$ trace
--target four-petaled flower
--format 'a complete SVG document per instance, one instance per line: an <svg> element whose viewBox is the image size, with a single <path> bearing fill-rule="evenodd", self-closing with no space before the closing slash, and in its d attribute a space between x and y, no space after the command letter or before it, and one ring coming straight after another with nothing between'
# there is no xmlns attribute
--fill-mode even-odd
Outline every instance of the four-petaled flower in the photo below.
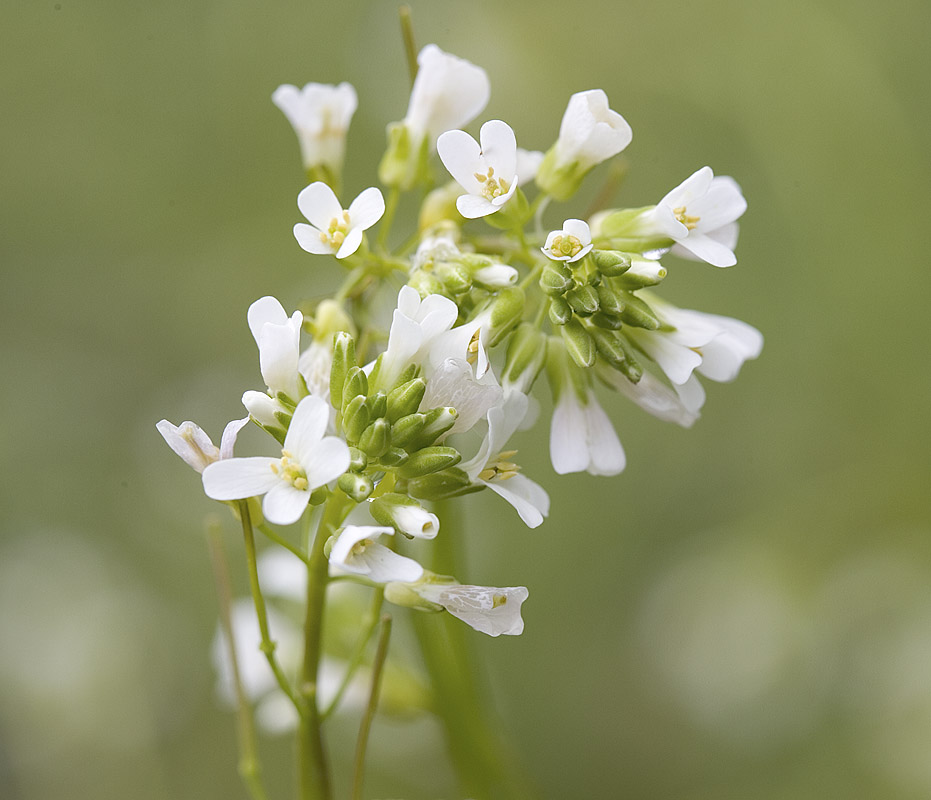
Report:
<svg viewBox="0 0 931 800"><path fill-rule="evenodd" d="M521 615L521 606L529 594L525 587L493 587L452 584L438 584L424 583L410 588L424 599L443 607L452 615L465 622L474 629L494 637L501 635L518 635L522 633L524 625Z"/></svg>
<svg viewBox="0 0 931 800"><path fill-rule="evenodd" d="M330 550L329 561L332 570L337 574L341 572L359 575L375 583L386 583L392 581L407 583L419 580L423 574L423 567L412 559L400 555L375 540L382 535L394 535L394 529L386 526L367 526L347 525L337 537Z"/></svg>
<svg viewBox="0 0 931 800"><path fill-rule="evenodd" d="M348 446L341 438L324 436L329 418L329 404L317 397L307 396L298 404L285 437L281 458L261 457L235 458L214 462L203 471L203 483L206 494L213 499L224 501L243 499L264 494L263 514L271 522L282 525L290 524L298 520L308 505L313 490L337 478L349 467L350 457Z"/></svg>
<svg viewBox="0 0 931 800"><path fill-rule="evenodd" d="M302 312L296 311L289 317L280 302L275 297L267 296L253 302L247 313L248 325L259 349L261 373L272 395L282 392L296 401L301 395L299 366L300 346L299 342L303 318Z"/></svg>
<svg viewBox="0 0 931 800"><path fill-rule="evenodd" d="M302 88L287 84L278 87L272 96L272 101L285 115L298 136L304 167L308 170L316 166L325 166L334 173L338 173L343 165L347 130L358 103L355 89L349 84L344 82L336 86L309 82Z"/></svg>
<svg viewBox="0 0 931 800"><path fill-rule="evenodd" d="M603 90L595 89L576 93L571 96L563 116L555 149L556 166L560 167L576 163L581 170L586 170L623 151L632 140L632 128L621 115L610 109L607 96Z"/></svg>
<svg viewBox="0 0 931 800"><path fill-rule="evenodd" d="M327 184L317 181L304 188L298 195L298 207L311 224L296 223L293 230L298 243L305 251L316 254L333 254L339 259L345 258L356 252L362 242L363 232L375 224L384 215L385 205L381 191L375 187L368 187L354 199L348 209L343 209L333 190Z"/></svg>
<svg viewBox="0 0 931 800"><path fill-rule="evenodd" d="M569 219L564 222L562 230L556 231L551 231L548 235L542 250L545 255L551 259L572 262L578 261L590 252L593 246L590 228L585 221L577 219Z"/></svg>
<svg viewBox="0 0 931 800"><path fill-rule="evenodd" d="M656 229L676 242L675 252L679 255L704 261L718 267L726 267L736 265L736 257L733 251L737 240L737 220L746 210L747 204L737 183L728 176L715 177L711 168L706 165L664 196L655 209L647 213Z"/></svg>
<svg viewBox="0 0 931 800"><path fill-rule="evenodd" d="M480 145L466 132L459 130L450 130L440 136L437 143L438 154L447 170L467 193L458 197L456 203L457 208L463 217L473 219L491 214L499 210L514 194L518 187L516 138L510 126L499 120L492 120L485 123L480 130Z"/></svg>
<svg viewBox="0 0 931 800"><path fill-rule="evenodd" d="M164 419L157 423L157 429L171 449L190 466L199 473L203 473L207 466L219 460L231 458L235 442L239 432L249 421L249 416L242 419L232 421L224 428L219 449L215 446L209 436L196 424L190 421L183 422L179 427Z"/></svg>

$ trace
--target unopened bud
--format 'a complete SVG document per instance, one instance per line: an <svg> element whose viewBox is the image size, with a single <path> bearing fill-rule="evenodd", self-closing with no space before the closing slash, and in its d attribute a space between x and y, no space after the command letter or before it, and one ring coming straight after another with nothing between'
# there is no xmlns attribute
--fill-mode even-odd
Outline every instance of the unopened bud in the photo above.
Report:
<svg viewBox="0 0 931 800"><path fill-rule="evenodd" d="M619 317L601 310L590 318L591 322L599 327L612 331L619 330L623 327L623 320Z"/></svg>
<svg viewBox="0 0 931 800"><path fill-rule="evenodd" d="M583 316L589 316L599 310L599 298L597 290L592 286L587 284L571 290L566 293L565 298L575 314Z"/></svg>
<svg viewBox="0 0 931 800"><path fill-rule="evenodd" d="M474 281L484 286L492 288L502 288L516 284L519 276L518 272L515 268L505 264L499 263L495 263L473 271L473 277Z"/></svg>
<svg viewBox="0 0 931 800"><path fill-rule="evenodd" d="M406 450L396 446L392 446L379 458L379 462L386 467L396 467L408 461L409 455Z"/></svg>
<svg viewBox="0 0 931 800"><path fill-rule="evenodd" d="M355 349L354 341L351 335L341 330L334 336L333 359L330 375L330 398L335 407L339 407L343 396L343 388L349 369L356 366Z"/></svg>
<svg viewBox="0 0 931 800"><path fill-rule="evenodd" d="M400 385L390 391L387 396L385 417L392 423L407 415L415 413L419 407L425 393L426 383L423 378L416 378Z"/></svg>
<svg viewBox="0 0 931 800"><path fill-rule="evenodd" d="M590 254L596 266L601 273L607 277L611 277L619 275L627 271L631 265L631 258L629 254L623 252L610 250L593 250Z"/></svg>
<svg viewBox="0 0 931 800"><path fill-rule="evenodd" d="M544 292L550 295L561 295L572 287L573 283L572 271L562 262L551 262L545 266L539 280L539 285Z"/></svg>
<svg viewBox="0 0 931 800"><path fill-rule="evenodd" d="M453 448L444 446L434 446L424 448L413 454L409 458L399 469L399 473L402 478L415 478L427 475L453 466L461 460L461 456L458 451Z"/></svg>
<svg viewBox="0 0 931 800"><path fill-rule="evenodd" d="M374 488L372 480L365 476L347 472L340 476L337 482L338 487L347 495L357 502L362 502L370 496Z"/></svg>
<svg viewBox="0 0 931 800"><path fill-rule="evenodd" d="M622 291L621 295L625 305L624 309L619 315L626 324L650 330L657 330L660 326L659 320L655 313L642 299L627 291Z"/></svg>
<svg viewBox="0 0 931 800"><path fill-rule="evenodd" d="M567 301L562 297L553 297L548 312L549 319L555 325L560 326L564 325L572 319L573 313L571 308Z"/></svg>
<svg viewBox="0 0 931 800"><path fill-rule="evenodd" d="M497 294L491 305L490 326L487 343L490 348L494 346L519 322L524 312L525 298L523 290L516 286L501 289Z"/></svg>
<svg viewBox="0 0 931 800"><path fill-rule="evenodd" d="M419 231L423 232L445 222L461 222L462 218L456 207L457 196L462 192L457 182L453 181L446 185L435 189L428 193L420 209L418 225Z"/></svg>
<svg viewBox="0 0 931 800"><path fill-rule="evenodd" d="M353 399L360 395L364 396L368 394L368 379L362 369L357 366L353 366L348 369L345 380L343 384L342 397L342 412L345 416L348 403Z"/></svg>
<svg viewBox="0 0 931 800"><path fill-rule="evenodd" d="M596 350L594 340L578 319L573 319L560 329L567 351L574 362L581 367L591 367L595 364Z"/></svg>
<svg viewBox="0 0 931 800"><path fill-rule="evenodd" d="M455 408L449 407L439 407L424 413L424 425L420 432L410 443L408 450L416 450L432 444L453 427L459 415Z"/></svg>
<svg viewBox="0 0 931 800"><path fill-rule="evenodd" d="M349 469L354 472L361 472L367 467L368 459L365 453L356 447L351 446L349 447L350 459L350 464Z"/></svg>
<svg viewBox="0 0 931 800"><path fill-rule="evenodd" d="M369 411L365 403L367 398L363 395L356 395L346 406L343 413L342 425L348 442L353 443L358 442L360 436L370 422L370 416Z"/></svg>
<svg viewBox="0 0 931 800"><path fill-rule="evenodd" d="M409 285L418 291L422 298L432 294L443 294L444 288L442 283L431 273L421 270L415 270L411 275L408 281Z"/></svg>
<svg viewBox="0 0 931 800"><path fill-rule="evenodd" d="M359 438L359 448L369 455L372 458L378 458L386 452L391 443L391 425L385 420L379 418L367 426Z"/></svg>
<svg viewBox="0 0 931 800"><path fill-rule="evenodd" d="M426 511L420 504L406 495L395 493L389 493L377 498L368 506L372 516L379 524L393 527L408 537L427 538L434 538L439 530L439 522L437 516Z"/></svg>
<svg viewBox="0 0 931 800"><path fill-rule="evenodd" d="M387 397L384 392L380 391L369 395L366 404L369 409L371 419L377 419L385 416L387 409Z"/></svg>
<svg viewBox="0 0 931 800"><path fill-rule="evenodd" d="M666 277L667 271L658 261L643 259L634 259L630 268L619 278L618 282L622 287L634 290L659 284Z"/></svg>
<svg viewBox="0 0 931 800"><path fill-rule="evenodd" d="M408 482L408 490L411 495L420 499L429 500L440 500L475 492L485 487L481 484L473 484L466 473L461 469L454 467L413 479Z"/></svg>
<svg viewBox="0 0 931 800"><path fill-rule="evenodd" d="M618 290L615 290L606 283L602 283L597 289L600 308L603 311L614 316L619 317L624 310L625 304Z"/></svg>
<svg viewBox="0 0 931 800"><path fill-rule="evenodd" d="M392 444L398 447L404 447L415 439L422 431L426 422L426 415L421 413L413 413L400 418L393 424L392 431Z"/></svg>
<svg viewBox="0 0 931 800"><path fill-rule="evenodd" d="M472 286L472 277L468 270L464 267L456 264L448 263L440 263L435 266L434 273L437 279L441 281L448 293L454 295L460 295L470 290Z"/></svg>
<svg viewBox="0 0 931 800"><path fill-rule="evenodd" d="M328 343L333 340L335 334L341 332L345 333L353 330L352 320L343 307L338 301L328 298L321 301L314 312L311 322L311 331L315 339L324 343Z"/></svg>
<svg viewBox="0 0 931 800"><path fill-rule="evenodd" d="M590 332L595 342L598 353L613 367L628 376L635 384L642 376L642 369L633 353L632 349L624 336L611 331L593 327Z"/></svg>

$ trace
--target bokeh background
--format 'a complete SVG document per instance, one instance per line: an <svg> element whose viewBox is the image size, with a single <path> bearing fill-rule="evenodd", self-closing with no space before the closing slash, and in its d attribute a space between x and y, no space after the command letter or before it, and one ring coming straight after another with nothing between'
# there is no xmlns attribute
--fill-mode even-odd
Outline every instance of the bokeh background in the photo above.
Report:
<svg viewBox="0 0 931 800"><path fill-rule="evenodd" d="M765 332L765 349L732 386L711 385L703 417L691 431L665 425L618 398L604 398L628 453L628 469L619 478L557 477L547 463L545 427L520 441L523 467L550 490L554 511L544 527L529 532L496 497L471 501L470 569L463 581L530 587L522 637L475 642L490 677L502 726L543 798L925 798L931 796L931 546L928 220L931 8L925 0L806 0L449 2L413 0L416 35L486 67L494 90L485 116L508 119L524 147L548 148L570 92L601 86L635 129L619 204L646 205L704 164L738 178L749 201L735 269L672 260L664 294L683 305L744 318ZM154 430L157 419L195 419L214 436L241 411L240 393L261 383L244 310L256 297L274 293L289 307L332 286L338 272L300 251L291 235L302 176L294 134L268 97L279 83L352 81L361 100L350 134L346 185L353 194L373 181L388 122L404 116L408 85L394 2L318 2L5 0L0 8L0 362L3 366L0 513L0 792L4 800L244 798L235 770L234 719L215 702L208 650L217 608L202 527L215 507ZM460 798L436 726L418 719L375 724L368 797ZM276 797L291 791L290 743L263 742L266 775ZM239 587L243 570L234 523L223 520ZM599 185L595 177L565 216L580 213Z"/></svg>

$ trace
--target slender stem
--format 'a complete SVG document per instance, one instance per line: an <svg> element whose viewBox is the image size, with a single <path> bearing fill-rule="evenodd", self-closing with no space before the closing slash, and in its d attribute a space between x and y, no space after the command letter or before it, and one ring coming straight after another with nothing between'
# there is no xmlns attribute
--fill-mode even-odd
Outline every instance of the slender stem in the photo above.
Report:
<svg viewBox="0 0 931 800"><path fill-rule="evenodd" d="M327 501L310 550L307 575L307 602L304 627L304 658L301 672L300 701L302 712L298 732L300 797L304 800L328 800L333 796L322 730L322 718L318 704L317 683L322 652L322 637L328 575L328 560L325 553L325 544L342 522L352 505L352 501L338 490Z"/></svg>
<svg viewBox="0 0 931 800"><path fill-rule="evenodd" d="M238 771L254 800L267 800L267 795L261 781L261 769L257 752L255 731L251 705L243 687L237 656L235 637L231 616L232 595L229 568L222 544L221 534L217 522L212 522L208 527L208 544L219 603L220 619L227 645L227 656L230 663L237 704L237 736L239 751Z"/></svg>
<svg viewBox="0 0 931 800"><path fill-rule="evenodd" d="M296 556L306 564L308 559L307 555L297 546L288 541L263 522L255 526L258 530L270 540L283 547Z"/></svg>
<svg viewBox="0 0 931 800"><path fill-rule="evenodd" d="M400 197L400 189L394 185L389 192L386 204L385 211L380 224L376 244L376 249L380 252L384 252L387 244L387 241Z"/></svg>
<svg viewBox="0 0 931 800"><path fill-rule="evenodd" d="M552 199L550 195L541 195L536 196L534 203L536 207L534 215L534 227L536 236L541 240L544 234L543 229L543 216Z"/></svg>
<svg viewBox="0 0 931 800"><path fill-rule="evenodd" d="M321 715L324 721L332 714L339 705L351 681L362 662L367 646L379 623L379 617L384 598L384 587L378 586L373 594L372 606L365 621L365 626L350 660L342 680L333 698Z"/></svg>
<svg viewBox="0 0 931 800"><path fill-rule="evenodd" d="M391 617L386 615L381 618L382 631L377 648L372 671L372 681L368 704L360 726L355 755L352 800L361 800L364 777L364 766L367 744L373 719L377 711L379 693L382 673L387 654L388 645L391 631Z"/></svg>
<svg viewBox="0 0 931 800"><path fill-rule="evenodd" d="M275 655L276 644L270 636L266 606L259 584L256 553L254 535L247 500L240 500L238 505L243 529L249 575L250 588L256 610L260 630L261 640L260 649L264 653L279 686L300 713L301 708L297 698Z"/></svg>
<svg viewBox="0 0 931 800"><path fill-rule="evenodd" d="M416 78L418 72L417 51L413 29L411 10L410 6L406 5L402 5L399 9L400 20L402 35L410 76L411 83L413 84Z"/></svg>

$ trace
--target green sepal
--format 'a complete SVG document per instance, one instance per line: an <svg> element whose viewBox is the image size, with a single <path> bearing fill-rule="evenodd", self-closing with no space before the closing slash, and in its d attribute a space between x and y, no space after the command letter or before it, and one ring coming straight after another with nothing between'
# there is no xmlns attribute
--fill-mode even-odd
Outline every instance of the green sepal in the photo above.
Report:
<svg viewBox="0 0 931 800"><path fill-rule="evenodd" d="M564 326L560 330L567 351L572 359L578 366L586 368L594 365L596 354L595 341L578 319L572 319Z"/></svg>
<svg viewBox="0 0 931 800"><path fill-rule="evenodd" d="M319 487L312 491L309 500L309 504L314 506L319 505L326 501L329 495L329 491L326 485Z"/></svg>
<svg viewBox="0 0 931 800"><path fill-rule="evenodd" d="M392 430L392 444L398 447L404 447L418 436L423 429L426 423L426 414L416 412L399 418L393 425Z"/></svg>
<svg viewBox="0 0 931 800"><path fill-rule="evenodd" d="M546 337L536 326L528 322L523 322L516 328L509 341L502 378L505 382L513 384L519 381L523 386L522 391L528 392L539 373L545 360L546 346Z"/></svg>
<svg viewBox="0 0 931 800"><path fill-rule="evenodd" d="M539 284L541 288L546 294L553 295L561 295L571 288L573 284L573 279L572 272L563 262L553 262L546 265L543 270L539 280Z"/></svg>
<svg viewBox="0 0 931 800"><path fill-rule="evenodd" d="M397 467L403 464L408 460L409 456L406 450L396 446L392 446L379 458L379 462L386 467Z"/></svg>
<svg viewBox="0 0 931 800"><path fill-rule="evenodd" d="M428 160L428 140L426 136L418 143L411 141L411 132L404 122L397 122L389 125L387 129L388 141L386 151L379 165L378 172L380 182L386 186L399 188L406 191L425 180L429 173Z"/></svg>
<svg viewBox="0 0 931 800"><path fill-rule="evenodd" d="M595 313L599 310L599 295L597 290L592 286L587 284L574 288L566 293L565 298L574 313L583 316L589 316Z"/></svg>
<svg viewBox="0 0 931 800"><path fill-rule="evenodd" d="M417 290L422 299L431 294L444 294L444 287L442 283L435 275L424 270L416 270L409 276L408 285Z"/></svg>
<svg viewBox="0 0 931 800"><path fill-rule="evenodd" d="M529 204L523 191L518 187L513 196L497 211L482 217L490 226L502 230L515 230L521 228L529 219L531 215Z"/></svg>
<svg viewBox="0 0 931 800"><path fill-rule="evenodd" d="M631 265L631 258L629 254L623 252L611 250L594 250L589 254L598 269L605 277L612 277L620 275L627 271Z"/></svg>
<svg viewBox="0 0 931 800"><path fill-rule="evenodd" d="M434 269L434 274L442 283L448 293L455 296L463 294L469 291L472 286L472 277L468 269L460 265L449 263L442 263L436 265Z"/></svg>
<svg viewBox="0 0 931 800"><path fill-rule="evenodd" d="M387 409L387 396L382 390L369 395L366 404L369 409L371 419L377 419L385 416Z"/></svg>
<svg viewBox="0 0 931 800"><path fill-rule="evenodd" d="M642 299L627 291L621 291L620 295L624 303L624 309L619 314L622 320L630 325L650 330L657 330L660 326L660 321L653 311Z"/></svg>
<svg viewBox="0 0 931 800"><path fill-rule="evenodd" d="M623 320L618 316L604 311L600 311L592 316L590 320L593 324L605 329L614 331L619 330L623 327Z"/></svg>
<svg viewBox="0 0 931 800"><path fill-rule="evenodd" d="M600 308L606 313L619 318L625 309L625 303L619 291L609 286L606 281L599 286L597 290Z"/></svg>
<svg viewBox="0 0 931 800"><path fill-rule="evenodd" d="M343 396L343 388L349 368L357 366L354 340L350 334L341 330L334 335L333 358L330 376L330 394L331 402L337 409L341 404Z"/></svg>
<svg viewBox="0 0 931 800"><path fill-rule="evenodd" d="M443 446L433 446L424 448L411 455L405 463L398 468L399 476L409 479L420 477L454 466L462 459L458 451L451 447Z"/></svg>
<svg viewBox="0 0 931 800"><path fill-rule="evenodd" d="M348 369L343 387L342 398L342 412L344 416L347 414L347 407L351 400L360 395L365 396L368 394L369 386L367 377L361 368L357 366L353 366Z"/></svg>
<svg viewBox="0 0 931 800"><path fill-rule="evenodd" d="M556 167L556 145L554 144L546 153L535 178L535 182L542 191L561 201L565 201L569 199L575 194L592 165L584 166L578 161Z"/></svg>
<svg viewBox="0 0 931 800"><path fill-rule="evenodd" d="M342 426L348 443L356 443L370 421L370 414L366 402L367 398L363 395L357 395L348 403L343 413Z"/></svg>
<svg viewBox="0 0 931 800"><path fill-rule="evenodd" d="M374 488L372 480L366 476L359 475L354 473L347 472L340 476L337 482L337 486L347 495L358 503L363 501L370 496Z"/></svg>
<svg viewBox="0 0 931 800"><path fill-rule="evenodd" d="M411 496L424 500L440 500L463 495L478 491L485 487L481 484L473 484L466 473L461 469L453 467L424 476L415 478L409 481L407 487L408 492Z"/></svg>
<svg viewBox="0 0 931 800"><path fill-rule="evenodd" d="M452 428L459 416L458 412L452 407L439 407L424 413L424 425L420 432L405 447L410 451L414 451L431 445Z"/></svg>
<svg viewBox="0 0 931 800"><path fill-rule="evenodd" d="M624 374L635 384L642 378L643 370L636 358L630 345L624 336L614 332L592 327L589 331L595 342L597 351L611 366Z"/></svg>
<svg viewBox="0 0 931 800"><path fill-rule="evenodd" d="M353 446L349 446L350 460L349 470L355 472L361 472L366 469L368 462L367 454L358 448Z"/></svg>
<svg viewBox="0 0 931 800"><path fill-rule="evenodd" d="M498 344L511 329L519 322L522 317L525 305L525 296L523 290L515 286L500 289L491 304L490 327L487 340L488 347L493 347Z"/></svg>
<svg viewBox="0 0 931 800"><path fill-rule="evenodd" d="M386 452L391 443L391 425L385 419L379 418L365 428L360 437L358 447L375 460Z"/></svg>
<svg viewBox="0 0 931 800"><path fill-rule="evenodd" d="M415 413L419 407L425 393L426 381L422 378L415 378L397 386L388 393L386 400L386 409L385 416L388 421L393 423L406 416Z"/></svg>
<svg viewBox="0 0 931 800"><path fill-rule="evenodd" d="M568 323L573 317L573 312L568 302L562 297L553 297L548 310L548 315L551 322L557 326L562 326Z"/></svg>

